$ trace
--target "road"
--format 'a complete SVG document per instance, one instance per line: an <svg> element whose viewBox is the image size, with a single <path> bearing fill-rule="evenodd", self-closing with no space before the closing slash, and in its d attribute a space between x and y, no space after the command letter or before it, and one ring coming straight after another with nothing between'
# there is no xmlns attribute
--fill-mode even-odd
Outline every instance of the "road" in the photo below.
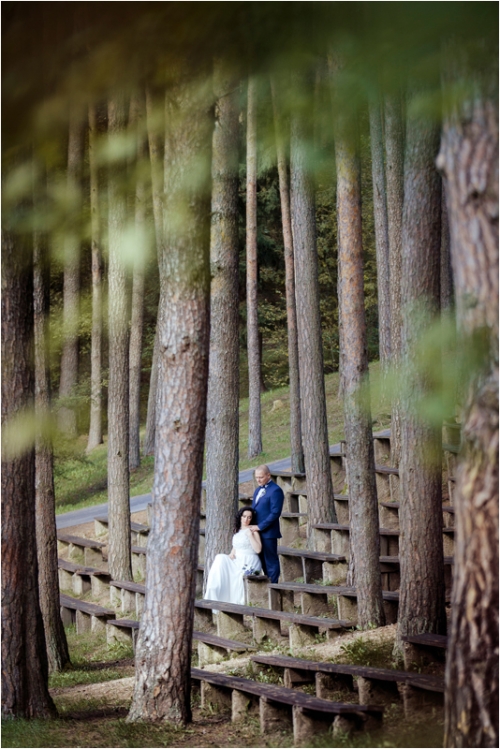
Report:
<svg viewBox="0 0 500 749"><path fill-rule="evenodd" d="M96 515L106 515L108 511L108 507L106 503L64 513L56 516L56 523L57 529L62 529L91 522ZM144 494L130 498L130 506L131 512L138 512L144 510L149 502L151 502L151 494ZM289 457L268 464L272 470L290 470L291 464ZM239 472L239 484L247 482L253 478L253 473L254 469L247 469Z"/></svg>

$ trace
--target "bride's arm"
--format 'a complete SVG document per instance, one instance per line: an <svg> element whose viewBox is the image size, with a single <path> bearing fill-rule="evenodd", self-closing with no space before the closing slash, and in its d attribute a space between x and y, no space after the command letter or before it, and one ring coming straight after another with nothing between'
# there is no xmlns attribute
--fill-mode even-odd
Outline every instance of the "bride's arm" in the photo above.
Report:
<svg viewBox="0 0 500 749"><path fill-rule="evenodd" d="M236 553L234 547L232 547L231 552L229 555L229 558L234 560L236 556Z"/></svg>
<svg viewBox="0 0 500 749"><path fill-rule="evenodd" d="M259 532L257 531L253 531L249 530L249 536L250 542L253 548L256 553L260 553L262 549L262 544Z"/></svg>

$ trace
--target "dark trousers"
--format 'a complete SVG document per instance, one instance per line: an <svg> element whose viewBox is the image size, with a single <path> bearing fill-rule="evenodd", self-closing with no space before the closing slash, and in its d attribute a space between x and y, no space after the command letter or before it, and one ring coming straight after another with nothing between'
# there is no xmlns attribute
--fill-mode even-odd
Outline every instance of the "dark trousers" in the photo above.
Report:
<svg viewBox="0 0 500 749"><path fill-rule="evenodd" d="M269 578L272 583L278 583L280 572L280 565L277 550L278 538L262 538L261 536L262 549L260 556L264 572Z"/></svg>

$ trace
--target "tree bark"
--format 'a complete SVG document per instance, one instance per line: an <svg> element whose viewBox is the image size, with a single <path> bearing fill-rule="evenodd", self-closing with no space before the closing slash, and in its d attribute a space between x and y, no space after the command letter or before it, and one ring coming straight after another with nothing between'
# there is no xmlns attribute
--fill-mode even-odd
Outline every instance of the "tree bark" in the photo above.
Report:
<svg viewBox="0 0 500 749"><path fill-rule="evenodd" d="M40 605L43 621L49 670L53 672L61 671L70 661L69 652L64 627L60 616L57 539L55 511L55 498L53 468L53 452L50 438L44 435L50 415L50 375L48 351L48 335L46 320L49 304L47 273L48 269L43 237L40 231L35 229L33 243L34 275L33 295L34 301L34 353L35 375L35 410L38 426L35 454L35 501L36 539L38 566L38 582Z"/></svg>
<svg viewBox="0 0 500 749"><path fill-rule="evenodd" d="M129 471L138 468L140 464L140 420L142 340L143 334L145 279L145 260L144 253L138 248L134 258L133 273L129 357ZM133 97L130 108L130 126L136 130L138 171L135 194L135 222L136 234L138 241L145 235L146 227L146 186L140 170L146 158L146 145L144 141L142 122L144 115L144 102L142 96L138 95Z"/></svg>
<svg viewBox="0 0 500 749"><path fill-rule="evenodd" d="M156 241L157 255L159 259L163 242L163 148L160 135L164 130L164 122L161 123L161 129L158 125L159 108L151 89L146 87L146 109L148 140L151 169L151 176L153 211ZM159 336L158 329L160 312L162 303L160 298L157 316L157 326L155 334L151 371L146 424L143 448L143 455L154 455L155 444L156 402L158 376L158 356Z"/></svg>
<svg viewBox="0 0 500 749"><path fill-rule="evenodd" d="M261 408L261 362L259 342L257 288L258 276L257 243L257 144L256 121L256 80L250 77L248 83L247 124L247 144L246 207L246 251L247 255L246 266L246 280L248 376L249 390L249 420L248 457L253 458L262 453Z"/></svg>
<svg viewBox="0 0 500 749"><path fill-rule="evenodd" d="M120 171L115 167L109 170L108 203L109 228L108 233L109 255L108 286L109 376L108 399L108 478L109 534L108 561L110 574L114 580L132 580L130 523L129 475L129 344L126 270L121 255L121 246L126 220L126 202L120 182ZM108 134L111 139L123 133L126 123L126 111L124 98L117 96L108 102Z"/></svg>
<svg viewBox="0 0 500 749"><path fill-rule="evenodd" d="M400 96L387 96L385 102L385 134L387 202L389 253L391 344L391 358L394 371L398 371L401 354L401 327L402 323L401 298L402 266L402 227L404 188L404 127ZM400 406L398 393L394 393L392 398L391 439L391 465L398 469L401 455L401 421L399 411Z"/></svg>
<svg viewBox="0 0 500 749"><path fill-rule="evenodd" d="M384 150L380 102L378 98L370 102L370 135L372 166L373 197L377 274L379 345L379 354L383 372L390 363L391 351L391 326L390 293L389 242L386 186L384 164Z"/></svg>
<svg viewBox="0 0 500 749"><path fill-rule="evenodd" d="M402 242L402 278L401 299L403 312L401 328L403 393L401 400L401 459L400 463L401 493L399 514L400 532L400 570L401 580L396 649L403 650L401 636L426 633L442 633L446 631L442 520L441 430L429 422L419 411L423 399L428 395L434 373L424 372L419 364L418 345L439 312L440 292L441 193L440 178L434 163L439 146L439 127L420 116L408 116L405 155L403 227Z"/></svg>
<svg viewBox="0 0 500 749"><path fill-rule="evenodd" d="M103 442L102 425L102 329L103 321L102 298L102 260L99 197L99 175L96 157L97 123L96 109L94 104L89 104L89 156L90 190L91 234L92 269L92 321L91 344L91 391L90 422L87 449L87 453Z"/></svg>
<svg viewBox="0 0 500 749"><path fill-rule="evenodd" d="M385 622L382 593L379 526L370 400L368 385L368 363L364 301L364 287L361 200L360 167L352 122L348 136L347 121L337 127L335 143L337 182L338 254L339 280L342 302L339 312L342 322L344 420L347 458L347 478L349 489L350 561L350 584L356 586L358 606L358 626L365 629L371 626L382 626Z"/></svg>
<svg viewBox="0 0 500 749"><path fill-rule="evenodd" d="M442 312L450 312L453 305L453 280L451 260L450 239L450 232L447 207L446 202L446 193L444 181L442 183L442 201L441 224L441 264L440 269L441 291L441 308Z"/></svg>
<svg viewBox="0 0 500 749"><path fill-rule="evenodd" d="M300 111L294 111L291 121L290 173L291 193L291 214L294 252L295 256L295 277L301 281L296 287L301 403L302 431L308 487L308 510L309 526L316 523L336 522L330 466L324 378L320 312L314 193L313 182L306 156L306 144L309 133L306 127L307 115Z"/></svg>
<svg viewBox="0 0 500 749"><path fill-rule="evenodd" d="M163 147L162 142L164 135L164 128L163 117L159 118L160 110L160 106L151 88L147 85L146 90L146 117L148 140L149 154L151 169L151 178L153 211L153 215L155 230L157 253L158 259L160 255L160 250L163 240Z"/></svg>
<svg viewBox="0 0 500 749"><path fill-rule="evenodd" d="M56 711L48 690L48 668L42 617L39 604L35 519L35 457L33 448L15 451L6 432L10 427L14 436L19 427L12 426L12 422L33 406L32 340L33 328L33 275L32 250L5 226L2 231L1 359L2 367L2 393L1 410L3 439L1 480L2 500L2 716L6 718L45 718L55 716Z"/></svg>
<svg viewBox="0 0 500 749"><path fill-rule="evenodd" d="M146 423L144 440L143 445L143 456L153 455L155 450L156 414L157 409L156 405L158 381L159 339L160 316L162 307L161 293L158 306L156 327L150 377Z"/></svg>
<svg viewBox="0 0 500 749"><path fill-rule="evenodd" d="M229 553L232 545L233 520L238 508L239 410L239 299L238 294L239 274L238 231L238 155L239 115L237 82L218 60L214 72L214 89L217 100L212 152L212 195L210 256L211 266L211 301L209 374L207 404L206 455L206 514L205 581L216 553Z"/></svg>
<svg viewBox="0 0 500 749"><path fill-rule="evenodd" d="M59 389L59 398L61 402L58 417L59 428L68 437L73 438L77 437L77 420L75 408L67 402L73 396L78 377L78 345L80 278L80 239L77 234L67 231L64 240L64 277L63 300L63 346L61 362ZM82 127L78 112L74 110L70 115L68 153L67 181L69 194L79 192L83 155Z"/></svg>
<svg viewBox="0 0 500 749"><path fill-rule="evenodd" d="M291 471L303 473L305 469L302 436L300 402L300 387L298 341L296 300L295 295L295 267L291 218L290 211L290 195L285 142L280 112L279 111L275 81L271 78L271 84L276 142L282 224L284 248L285 270L285 285L287 316L289 379L290 417Z"/></svg>
<svg viewBox="0 0 500 749"><path fill-rule="evenodd" d="M189 83L179 77L167 92L165 159L165 245L160 261L162 291L165 307L161 316L157 430L152 520L147 559L147 587L136 655L136 680L129 720L166 721L183 724L191 718L190 697L191 640L193 624L204 438L205 432L209 337L209 287L210 163L213 122L210 112L210 86Z"/></svg>
<svg viewBox="0 0 500 749"><path fill-rule="evenodd" d="M462 451L456 478L456 529L451 632L447 655L445 705L445 747L497 747L499 742L498 727L498 540L498 273L498 113L496 101L484 98L477 90L475 97L450 113L445 123L438 164L445 177L450 226L452 262L459 332L469 348L480 339L485 357L469 383L462 415Z"/></svg>

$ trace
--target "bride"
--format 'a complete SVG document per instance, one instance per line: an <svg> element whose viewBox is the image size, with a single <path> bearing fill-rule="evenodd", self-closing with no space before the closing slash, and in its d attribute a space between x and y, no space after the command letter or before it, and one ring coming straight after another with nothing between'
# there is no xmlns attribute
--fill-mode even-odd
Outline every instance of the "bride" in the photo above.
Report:
<svg viewBox="0 0 500 749"><path fill-rule="evenodd" d="M209 572L205 594L205 600L218 601L245 605L245 595L243 578L247 575L260 572L262 568L259 556L262 546L259 531L251 531L249 526L256 524L254 511L249 507L244 507L236 514L232 549L230 555L218 554L215 558Z"/></svg>

